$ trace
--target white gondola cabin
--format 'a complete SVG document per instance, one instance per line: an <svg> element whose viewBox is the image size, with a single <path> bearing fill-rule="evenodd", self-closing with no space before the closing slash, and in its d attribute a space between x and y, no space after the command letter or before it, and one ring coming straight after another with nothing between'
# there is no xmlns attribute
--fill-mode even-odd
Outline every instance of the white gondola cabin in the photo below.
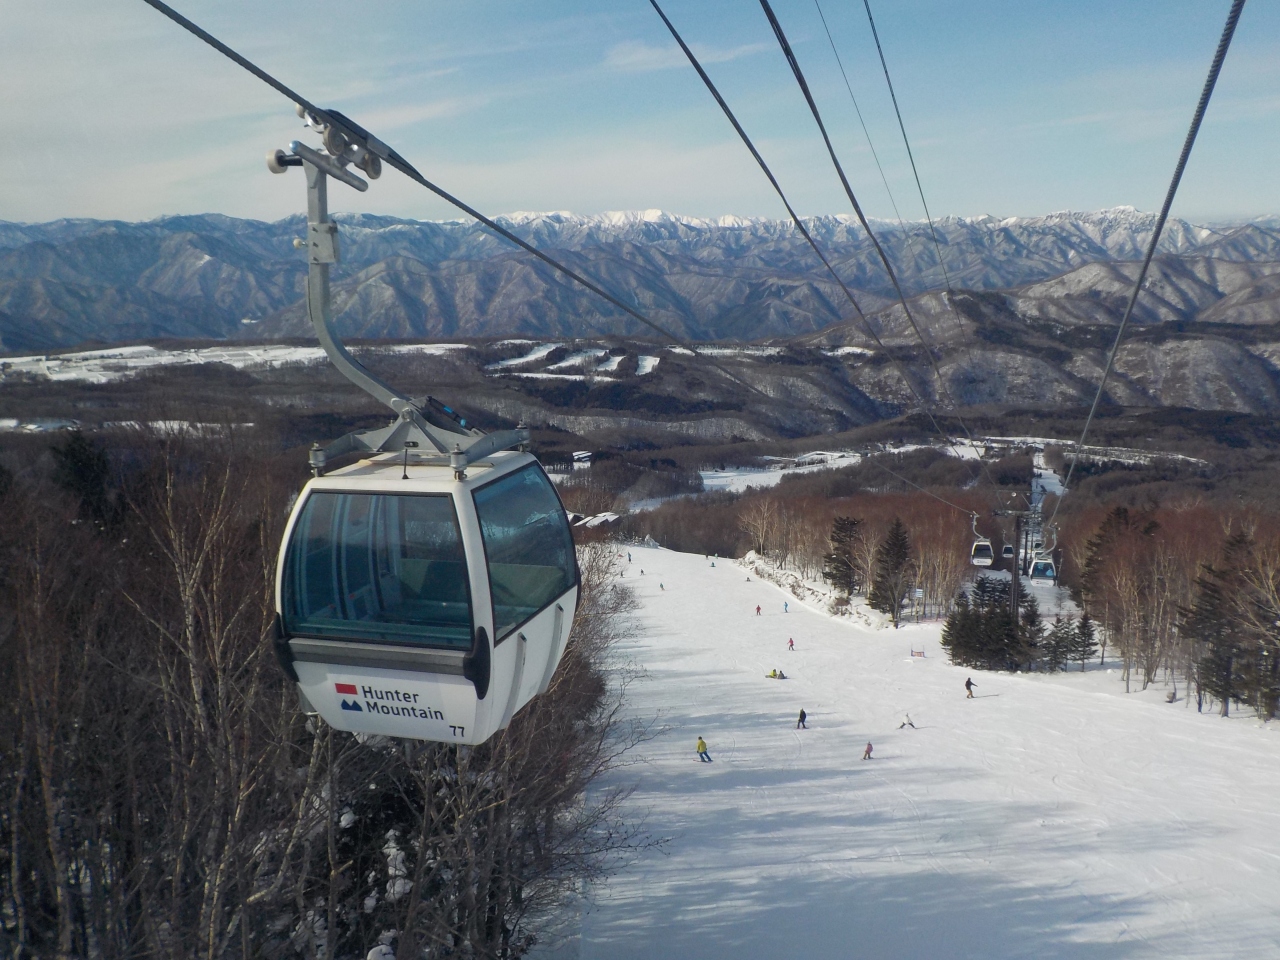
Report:
<svg viewBox="0 0 1280 960"><path fill-rule="evenodd" d="M434 397L408 397L370 372L346 350L333 329L329 269L339 258L337 226L328 218L327 183L330 177L363 192L369 184L347 168L362 159L343 138L324 137L328 155L297 142L268 156L268 167L277 174L299 165L306 175L308 204L307 239L295 243L308 251L307 309L320 344L338 372L396 414L384 428L352 433L310 451L313 478L302 491L289 518L277 566L275 648L285 672L297 683L304 708L338 729L357 733L475 745L503 729L522 706L547 688L566 646L576 607L579 581L573 542L563 505L541 466L525 449L531 435L526 427L486 435ZM327 473L330 460L362 455L357 463ZM376 178L377 164L361 167Z"/></svg>
<svg viewBox="0 0 1280 960"><path fill-rule="evenodd" d="M1033 560L1030 566L1029 578L1032 583L1046 583L1055 584L1057 579L1056 574L1056 566L1053 560L1045 557L1040 557Z"/></svg>
<svg viewBox="0 0 1280 960"><path fill-rule="evenodd" d="M992 565L994 561L994 552L992 544L990 540L983 538L975 541L972 546L970 561L973 566L988 567Z"/></svg>
<svg viewBox="0 0 1280 960"><path fill-rule="evenodd" d="M375 457L310 481L294 506L277 571L278 646L309 705L336 729L466 744L479 743L506 726L514 713L547 687L567 641L577 601L578 571L566 514L550 482L532 455L501 450L469 467L465 479L458 480L446 460L389 455Z"/></svg>

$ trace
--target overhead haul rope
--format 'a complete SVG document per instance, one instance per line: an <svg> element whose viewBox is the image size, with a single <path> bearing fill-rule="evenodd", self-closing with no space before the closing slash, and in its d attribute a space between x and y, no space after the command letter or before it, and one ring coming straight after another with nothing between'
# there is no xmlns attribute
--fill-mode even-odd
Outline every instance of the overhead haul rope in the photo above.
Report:
<svg viewBox="0 0 1280 960"><path fill-rule="evenodd" d="M951 395L937 361L913 315L896 274L882 246L872 230L856 197L836 153L804 74L779 22L768 0L760 0L761 6L816 122L830 158L848 199L892 282L904 312L932 367L940 389L953 408L953 415L971 444L975 442L971 431L958 411L959 406ZM982 469L993 487L997 486L986 463L980 459Z"/></svg>
<svg viewBox="0 0 1280 960"><path fill-rule="evenodd" d="M816 8L860 125L883 184L896 219L902 231L914 258L915 254L914 245L897 205L879 157L853 91L848 77L819 1L814 0Z"/></svg>
<svg viewBox="0 0 1280 960"><path fill-rule="evenodd" d="M963 325L953 303L954 291L941 249L933 220L927 204L918 172L890 75L869 4L869 0L863 0L869 23L897 120L908 157L917 189L926 217L939 265L942 271L947 294L945 298L962 336L971 367L976 367L971 347L964 335Z"/></svg>
<svg viewBox="0 0 1280 960"><path fill-rule="evenodd" d="M1159 215L1145 254L1143 262L1123 315L1101 379L1064 482L1063 493L1067 491L1099 404L1104 394L1106 383L1113 369L1115 359L1153 257L1206 110L1244 5L1245 0L1233 0L1217 47ZM1062 500L1060 494L1050 518L1050 527L1055 519Z"/></svg>
<svg viewBox="0 0 1280 960"><path fill-rule="evenodd" d="M939 382L939 386L954 408L955 402L951 397L934 356L911 312L896 274L878 239L872 230L843 170L803 73L776 16L767 0L759 0L779 44L815 120L846 195L857 217L878 255L892 283L911 326L921 343Z"/></svg>
<svg viewBox="0 0 1280 960"><path fill-rule="evenodd" d="M924 494L956 510L976 519L978 515L972 510L959 506L886 467L875 458L867 455L866 459L871 465L875 466L904 483L909 485Z"/></svg>
<svg viewBox="0 0 1280 960"><path fill-rule="evenodd" d="M924 399L901 364L877 334L851 291L836 271L790 203L773 173L697 58L664 12L656 0L649 1L759 166L783 204L796 228L807 242L853 307L865 332L887 358L904 382L939 435L946 437L947 433L941 429Z"/></svg>
<svg viewBox="0 0 1280 960"><path fill-rule="evenodd" d="M772 399L769 395L731 373L716 361L700 353L685 340L644 315L584 276L533 246L512 232L426 178L398 153L344 115L318 107L160 0L142 0L147 4L279 92L319 120L338 129L395 169L504 238L665 337L690 349L725 376L767 399Z"/></svg>

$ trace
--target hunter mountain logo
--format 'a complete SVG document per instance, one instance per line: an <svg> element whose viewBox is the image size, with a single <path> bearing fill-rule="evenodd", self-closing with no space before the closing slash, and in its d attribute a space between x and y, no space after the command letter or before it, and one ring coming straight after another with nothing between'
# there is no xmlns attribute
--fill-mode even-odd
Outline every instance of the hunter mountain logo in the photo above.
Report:
<svg viewBox="0 0 1280 960"><path fill-rule="evenodd" d="M345 683L335 683L335 692L342 695L348 695L355 697L358 693L357 687L353 684ZM349 701L344 697L341 701L341 709L345 711L364 712L357 700L353 699Z"/></svg>

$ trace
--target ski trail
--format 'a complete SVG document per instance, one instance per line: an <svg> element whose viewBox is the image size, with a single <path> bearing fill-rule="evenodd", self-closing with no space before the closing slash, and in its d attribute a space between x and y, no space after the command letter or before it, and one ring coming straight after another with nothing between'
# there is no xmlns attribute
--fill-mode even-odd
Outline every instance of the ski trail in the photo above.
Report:
<svg viewBox="0 0 1280 960"><path fill-rule="evenodd" d="M964 699L965 671L950 666L938 649L938 623L875 631L796 602L782 615L783 590L697 558L652 548L631 548L640 567L638 631L620 655L643 666L647 678L632 685L630 711L644 719L662 713L667 732L639 749L647 763L619 770L619 784L637 787L630 801L655 835L675 838L660 855L645 856L598 889L583 922L580 960L835 960L909 960L961 957L989 960L1151 960L1280 956L1280 726L1227 721L1166 705L1159 689L1126 696L1117 676L1101 670L1044 676L976 675L978 698ZM695 768L687 763L697 734L705 735L716 763ZM881 759L859 761L868 738ZM799 708L808 711L810 730L795 729ZM787 670L786 682L764 679L776 665ZM927 650L924 658L904 659L906 647ZM906 711L918 728L897 730Z"/></svg>

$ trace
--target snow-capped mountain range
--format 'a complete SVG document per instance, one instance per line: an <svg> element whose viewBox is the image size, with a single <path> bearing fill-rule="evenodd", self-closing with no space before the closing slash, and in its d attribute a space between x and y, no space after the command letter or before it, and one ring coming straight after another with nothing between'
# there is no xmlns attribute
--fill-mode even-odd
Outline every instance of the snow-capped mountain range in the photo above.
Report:
<svg viewBox="0 0 1280 960"><path fill-rule="evenodd" d="M260 338L309 334L301 299L305 264L290 242L302 232L301 217L271 223L200 214L142 222L63 220L40 224L0 223L0 350L18 353L149 337ZM751 339L811 334L850 319L852 309L789 221L727 216L708 220L648 210L583 216L563 212L510 214L502 221L534 245L564 259L664 325L692 340ZM341 216L343 254L334 289L339 328L348 336L401 337L567 336L648 331L475 223L414 221L370 215ZM1090 213L1063 212L1040 217L948 217L936 221L937 246L926 223L876 221L875 228L911 295L936 290L1013 291L1097 265L1140 258L1156 216L1123 207ZM1190 259L1235 265L1229 283L1182 304L1184 321L1270 276L1280 257L1280 227L1270 219L1230 226L1207 226L1172 220L1160 244L1169 272ZM806 222L868 314L889 306L892 287L858 222L847 216L820 216ZM1074 296L1088 298L1088 275L1068 285Z"/></svg>

